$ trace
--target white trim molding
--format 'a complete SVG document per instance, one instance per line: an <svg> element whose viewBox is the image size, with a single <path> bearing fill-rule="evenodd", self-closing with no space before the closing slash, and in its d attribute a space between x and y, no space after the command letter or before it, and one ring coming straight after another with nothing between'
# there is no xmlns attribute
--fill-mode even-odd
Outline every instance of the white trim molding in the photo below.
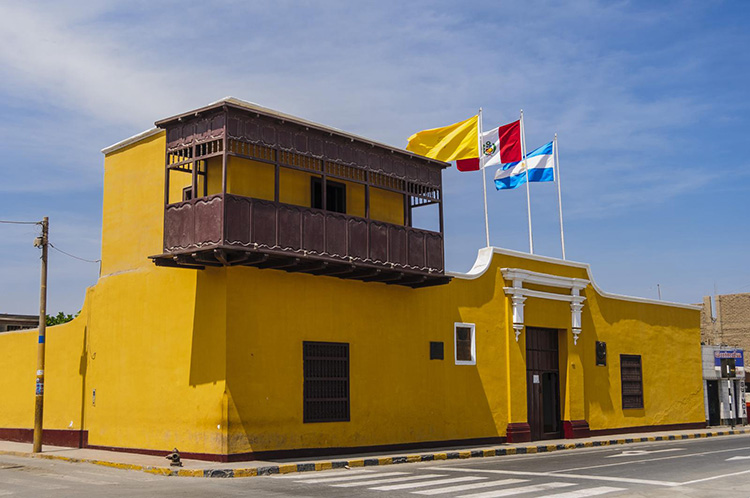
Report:
<svg viewBox="0 0 750 498"><path fill-rule="evenodd" d="M563 267L584 269L588 275L588 279L594 291L602 297L607 298L639 303L680 308L701 311L702 305L687 304L616 294L603 291L596 283L592 275L591 269L588 264L544 256L530 254L503 248L493 247L487 247L479 249L477 258L472 268L467 272L445 271L446 275L463 280L475 280L486 274L490 267L494 254L553 264Z"/></svg>
<svg viewBox="0 0 750 498"><path fill-rule="evenodd" d="M454 359L455 365L476 365L476 341L475 324L470 323L454 322ZM470 360L458 360L458 340L457 333L459 328L465 328L470 330L470 338L471 342L470 346L471 358Z"/></svg>
<svg viewBox="0 0 750 498"><path fill-rule="evenodd" d="M112 145L104 148L100 152L106 155L119 150L137 142L158 134L164 131L162 129L154 127Z"/></svg>
<svg viewBox="0 0 750 498"><path fill-rule="evenodd" d="M511 298L512 304L513 327L517 343L524 326L524 302L529 297L569 302L571 311L571 327L575 346L581 332L582 326L581 314L585 297L580 295L580 291L586 288L590 281L586 279L565 277L515 268L503 268L501 271L504 279L512 282L512 287L504 287L505 294ZM568 289L571 293L565 294L523 288L525 284L539 285L564 289Z"/></svg>

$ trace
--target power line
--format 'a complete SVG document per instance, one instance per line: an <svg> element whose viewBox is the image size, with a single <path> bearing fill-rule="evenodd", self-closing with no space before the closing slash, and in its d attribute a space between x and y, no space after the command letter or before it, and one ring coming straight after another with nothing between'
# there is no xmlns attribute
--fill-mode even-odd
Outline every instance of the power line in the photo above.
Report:
<svg viewBox="0 0 750 498"><path fill-rule="evenodd" d="M91 260L79 257L72 254L66 252L60 249L55 246L50 242L49 241L49 246L59 252L65 255L78 260L91 263L101 263L101 259L95 260Z"/></svg>
<svg viewBox="0 0 750 498"><path fill-rule="evenodd" d="M12 224L31 225L40 225L41 223L42 222L22 221L1 220L0 219L0 223L5 224Z"/></svg>

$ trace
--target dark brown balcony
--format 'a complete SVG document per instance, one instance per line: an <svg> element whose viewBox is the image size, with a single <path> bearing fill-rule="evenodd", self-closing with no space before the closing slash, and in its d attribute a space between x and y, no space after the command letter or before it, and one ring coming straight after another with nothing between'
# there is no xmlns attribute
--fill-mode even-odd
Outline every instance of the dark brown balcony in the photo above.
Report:
<svg viewBox="0 0 750 498"><path fill-rule="evenodd" d="M167 128L167 164L165 192L164 254L151 257L157 265L188 268L242 265L419 287L446 283L442 226L441 163L375 143L359 143L362 139L325 128L307 122L301 123L259 107L248 113L248 105L224 101L212 107L156 124ZM329 211L280 201L280 175L283 168L294 170L305 179L309 176L313 185L312 203L328 207ZM272 200L231 192L230 180L252 168L267 168L272 175ZM362 193L362 216L331 211L346 209L346 202L326 202L327 186L344 183ZM371 218L371 195L376 189L389 196L390 210L398 205L405 224L391 223ZM440 232L411 227L412 208L438 203ZM169 184L172 173L180 173L190 180L186 187ZM212 170L222 180L212 182L217 193L210 192ZM184 201L170 198L183 190ZM245 160L246 164L228 164L235 158ZM242 170L228 172L228 167Z"/></svg>

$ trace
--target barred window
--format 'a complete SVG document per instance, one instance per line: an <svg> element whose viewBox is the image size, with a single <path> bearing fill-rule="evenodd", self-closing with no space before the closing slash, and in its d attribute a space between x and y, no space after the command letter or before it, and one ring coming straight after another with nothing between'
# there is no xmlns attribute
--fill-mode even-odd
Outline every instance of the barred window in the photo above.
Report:
<svg viewBox="0 0 750 498"><path fill-rule="evenodd" d="M475 325L466 323L455 323L454 328L455 364L460 365L472 365L476 364L475 333Z"/></svg>
<svg viewBox="0 0 750 498"><path fill-rule="evenodd" d="M345 421L350 421L349 386L349 343L303 342L303 373L304 377L303 396L303 423Z"/></svg>
<svg viewBox="0 0 750 498"><path fill-rule="evenodd" d="M622 396L622 409L644 408L642 374L641 355L620 355L621 376Z"/></svg>

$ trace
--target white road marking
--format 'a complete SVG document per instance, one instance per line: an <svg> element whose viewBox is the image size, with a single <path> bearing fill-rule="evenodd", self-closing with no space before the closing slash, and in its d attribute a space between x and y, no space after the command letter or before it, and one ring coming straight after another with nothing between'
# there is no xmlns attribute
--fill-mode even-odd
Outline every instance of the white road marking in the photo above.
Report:
<svg viewBox="0 0 750 498"><path fill-rule="evenodd" d="M293 479L298 480L312 478L321 478L321 472L317 471L308 471L310 472L298 473L293 473L282 475L273 475L269 477L272 479ZM324 471L323 475L332 477L333 476L359 474L363 474L367 473L370 474L375 472L372 470L353 470L343 469L341 470L336 470Z"/></svg>
<svg viewBox="0 0 750 498"><path fill-rule="evenodd" d="M572 483L554 482L536 485L519 487L492 491L468 495L463 495L458 498L494 498L529 493L535 493L551 489L573 486L576 485Z"/></svg>
<svg viewBox="0 0 750 498"><path fill-rule="evenodd" d="M745 471L743 471L726 474L704 478L686 482L680 483L679 482L678 486L690 485L695 483L707 481L728 477L750 473L750 469Z"/></svg>
<svg viewBox="0 0 750 498"><path fill-rule="evenodd" d="M750 456L735 456L727 459L724 461L728 461L741 460L750 459Z"/></svg>
<svg viewBox="0 0 750 498"><path fill-rule="evenodd" d="M635 456L648 455L656 453L678 451L683 451L685 448L670 448L672 449L650 450L630 450L624 451L618 454L611 455L604 458L615 458L631 456Z"/></svg>
<svg viewBox="0 0 750 498"><path fill-rule="evenodd" d="M399 477L382 479L376 478L379 476L368 476L373 478L372 480L358 481L341 484L333 484L334 487L347 487L366 486L382 484L403 482L435 477L444 477L444 475L436 474L424 474L420 475L413 475L406 477Z"/></svg>
<svg viewBox="0 0 750 498"><path fill-rule="evenodd" d="M726 449L695 453L678 455L635 460L606 464L596 465L566 469L555 471L556 475L560 475L564 472L601 468L615 466L637 464L645 462L684 458L708 455L711 454L735 451L747 451L747 448L734 448L730 449Z"/></svg>
<svg viewBox="0 0 750 498"><path fill-rule="evenodd" d="M12 491L2 490L0 490L0 496L12 495L13 493Z"/></svg>
<svg viewBox="0 0 750 498"><path fill-rule="evenodd" d="M486 479L486 477L474 476L469 476L467 477L432 480L424 482L401 484L368 488L371 490L385 491L409 489L454 483L459 482L463 482Z"/></svg>
<svg viewBox="0 0 750 498"><path fill-rule="evenodd" d="M299 482L307 483L323 483L354 480L361 479L373 478L374 476L370 474L359 474L355 475L349 475L345 477L325 477L313 479L306 479ZM401 475L405 475L408 473L402 472L389 472L387 473L381 473L377 475L380 477L394 476Z"/></svg>
<svg viewBox="0 0 750 498"><path fill-rule="evenodd" d="M453 493L475 489L503 486L504 485L516 484L529 481L525 479L504 479L493 481L468 484L428 490L416 491L412 492L412 494L428 495L432 495L448 493Z"/></svg>
<svg viewBox="0 0 750 498"><path fill-rule="evenodd" d="M506 470L480 469L472 469L444 467L429 467L424 470L454 471L461 472L479 472L509 475L530 476L592 480L620 482L640 484L645 484L669 487L678 486L684 484L676 482L616 477L612 477L576 474L561 474L560 471L550 472L504 471Z"/></svg>
<svg viewBox="0 0 750 498"><path fill-rule="evenodd" d="M627 488L605 487L591 488L567 492L557 494L541 496L537 498L580 498L594 496L599 496L601 495L619 491L625 491Z"/></svg>

